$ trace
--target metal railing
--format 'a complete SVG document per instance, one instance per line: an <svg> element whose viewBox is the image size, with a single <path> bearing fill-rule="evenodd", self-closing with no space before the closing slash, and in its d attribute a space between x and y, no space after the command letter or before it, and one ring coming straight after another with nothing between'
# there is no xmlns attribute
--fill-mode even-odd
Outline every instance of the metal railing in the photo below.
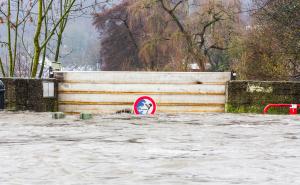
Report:
<svg viewBox="0 0 300 185"><path fill-rule="evenodd" d="M267 105L264 109L264 114L267 114L270 108L279 107L285 107L289 108L289 113L290 115L294 115L298 114L298 106L300 109L300 104L271 104Z"/></svg>

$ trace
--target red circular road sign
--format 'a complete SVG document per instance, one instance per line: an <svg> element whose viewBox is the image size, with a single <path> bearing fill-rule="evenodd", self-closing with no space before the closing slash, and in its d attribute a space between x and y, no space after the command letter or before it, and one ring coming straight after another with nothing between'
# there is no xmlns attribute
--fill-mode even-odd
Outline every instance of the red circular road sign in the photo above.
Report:
<svg viewBox="0 0 300 185"><path fill-rule="evenodd" d="M147 115L151 114L151 115L155 114L157 106L155 102L151 97L147 96L142 96L135 101L134 106L134 113L138 115Z"/></svg>

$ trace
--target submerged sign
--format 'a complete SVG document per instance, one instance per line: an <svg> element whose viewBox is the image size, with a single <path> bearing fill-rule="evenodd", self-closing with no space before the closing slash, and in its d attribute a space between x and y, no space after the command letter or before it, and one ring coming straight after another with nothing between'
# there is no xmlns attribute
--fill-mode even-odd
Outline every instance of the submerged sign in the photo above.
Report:
<svg viewBox="0 0 300 185"><path fill-rule="evenodd" d="M155 114L156 110L156 104L154 100L151 97L147 96L142 96L135 101L134 106L134 113L138 115L151 115Z"/></svg>

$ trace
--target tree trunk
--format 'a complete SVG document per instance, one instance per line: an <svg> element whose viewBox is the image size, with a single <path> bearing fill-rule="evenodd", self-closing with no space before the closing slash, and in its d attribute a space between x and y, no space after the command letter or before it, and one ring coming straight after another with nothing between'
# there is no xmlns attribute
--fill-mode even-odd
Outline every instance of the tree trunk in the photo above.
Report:
<svg viewBox="0 0 300 185"><path fill-rule="evenodd" d="M38 67L39 60L41 52L41 49L39 41L40 36L42 27L43 15L43 0L38 0L38 20L35 34L34 39L34 55L32 68L31 75L32 78L36 78Z"/></svg>
<svg viewBox="0 0 300 185"><path fill-rule="evenodd" d="M42 62L39 74L39 78L42 78L44 70L44 68L46 57L47 51L47 47L44 47L43 50ZM48 19L46 16L44 19L44 25L45 23L44 30L44 39L47 39L48 35ZM43 4L43 8L45 9L45 1Z"/></svg>
<svg viewBox="0 0 300 185"><path fill-rule="evenodd" d="M11 0L8 0L8 8L7 12L8 10L7 19L7 24L8 40L8 47L9 63L9 76L12 77L14 76L13 71L13 56L12 51L11 34Z"/></svg>
<svg viewBox="0 0 300 185"><path fill-rule="evenodd" d="M4 68L1 57L0 60L0 66L3 78L4 77L6 77L5 71Z"/></svg>
<svg viewBox="0 0 300 185"><path fill-rule="evenodd" d="M58 36L57 34L58 39L57 37L57 43L56 48L55 57L54 61L57 62L58 62L59 59L60 49L62 41L62 35L63 31L61 30L60 29Z"/></svg>
<svg viewBox="0 0 300 185"><path fill-rule="evenodd" d="M14 50L13 63L12 72L14 75L15 69L15 67L17 55L17 49L18 33L19 21L20 5L20 1L17 1L17 13L16 17L15 30L14 46Z"/></svg>

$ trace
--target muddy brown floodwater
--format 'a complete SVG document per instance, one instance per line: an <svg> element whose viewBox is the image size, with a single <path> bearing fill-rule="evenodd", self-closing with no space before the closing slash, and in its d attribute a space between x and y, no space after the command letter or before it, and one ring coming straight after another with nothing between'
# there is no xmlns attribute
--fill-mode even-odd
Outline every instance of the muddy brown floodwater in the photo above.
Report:
<svg viewBox="0 0 300 185"><path fill-rule="evenodd" d="M138 117L131 115L106 115L98 116L89 121L79 121L76 116L70 116L63 120L52 120L49 113L2 113L0 115L0 185L7 185L156 185L187 185L191 184L200 185L225 185L229 184L256 185L295 185L300 184L300 116L275 116L253 115L218 114L178 115L158 115L151 117Z"/></svg>

